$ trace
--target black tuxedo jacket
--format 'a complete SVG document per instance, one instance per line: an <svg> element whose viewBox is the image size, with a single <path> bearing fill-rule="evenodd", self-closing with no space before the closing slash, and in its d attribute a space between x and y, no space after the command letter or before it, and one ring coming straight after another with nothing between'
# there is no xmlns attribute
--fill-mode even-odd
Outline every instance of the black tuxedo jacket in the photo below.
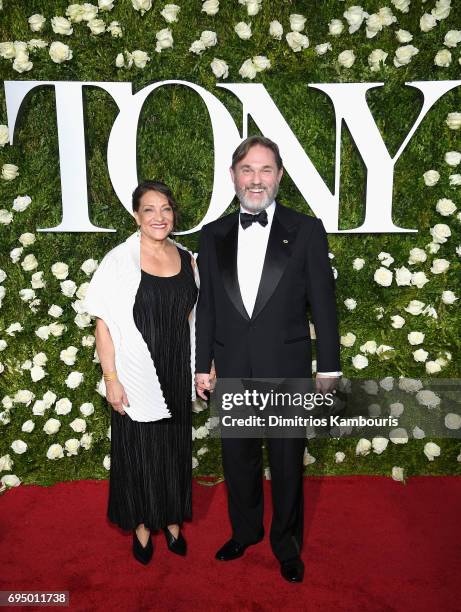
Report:
<svg viewBox="0 0 461 612"><path fill-rule="evenodd" d="M238 213L233 213L204 226L201 231L198 261L200 276L200 291L196 316L196 372L208 372L214 358L217 376L225 378L256 377L265 378L302 378L311 376L311 344L307 311L310 306L317 339L317 371L340 371L338 330L333 276L328 256L328 244L325 230L320 220L304 215L277 203L274 214L260 283L252 316L248 316L241 297L237 274Z"/></svg>

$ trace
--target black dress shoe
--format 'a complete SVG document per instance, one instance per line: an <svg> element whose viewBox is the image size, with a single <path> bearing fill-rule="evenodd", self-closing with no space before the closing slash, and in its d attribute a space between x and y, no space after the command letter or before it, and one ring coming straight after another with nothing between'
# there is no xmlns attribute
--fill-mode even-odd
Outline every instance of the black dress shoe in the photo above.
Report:
<svg viewBox="0 0 461 612"><path fill-rule="evenodd" d="M147 543L145 547L143 547L136 534L136 528L133 531L133 547L132 545L133 554L136 560L145 565L149 563L153 555L153 546L151 536L149 533L149 538Z"/></svg>
<svg viewBox="0 0 461 612"><path fill-rule="evenodd" d="M180 530L177 538L171 533L167 527L163 529L166 538L168 549L172 552L181 556L185 556L187 552L187 544Z"/></svg>
<svg viewBox="0 0 461 612"><path fill-rule="evenodd" d="M216 553L215 558L222 561L228 561L236 559L242 556L248 546L259 543L263 539L262 535L257 541L251 544L245 545L241 544L232 538L221 547Z"/></svg>
<svg viewBox="0 0 461 612"><path fill-rule="evenodd" d="M298 557L281 562L281 574L286 581L290 582L302 582L304 575L304 565L302 560Z"/></svg>

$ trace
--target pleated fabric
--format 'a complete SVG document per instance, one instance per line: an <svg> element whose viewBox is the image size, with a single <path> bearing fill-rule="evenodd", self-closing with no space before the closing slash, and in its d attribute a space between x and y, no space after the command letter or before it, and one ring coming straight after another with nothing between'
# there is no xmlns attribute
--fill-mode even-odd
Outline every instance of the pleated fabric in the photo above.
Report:
<svg viewBox="0 0 461 612"><path fill-rule="evenodd" d="M192 484L191 394L190 343L190 332L188 318L196 300L197 291L189 254L182 249L178 249L181 260L181 270L177 275L170 277L157 277L142 270L141 279L133 309L134 320L150 351L171 418L148 422L133 421L127 414L121 415L112 409L111 424L111 464L108 509L108 518L123 529L130 530L142 523L151 530L157 530L169 524L181 523L191 518L192 512L191 488Z"/></svg>

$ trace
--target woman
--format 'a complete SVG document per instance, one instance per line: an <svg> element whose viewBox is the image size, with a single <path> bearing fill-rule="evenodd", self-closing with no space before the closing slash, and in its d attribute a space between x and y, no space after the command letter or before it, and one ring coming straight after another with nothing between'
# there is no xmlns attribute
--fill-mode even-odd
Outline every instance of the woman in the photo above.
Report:
<svg viewBox="0 0 461 612"><path fill-rule="evenodd" d="M114 248L103 258L90 283L85 299L86 310L96 317L96 346L103 373L107 400L113 407L111 419L111 460L108 518L123 529L133 530L133 554L138 561L146 565L153 556L151 532L163 528L169 550L180 555L186 555L187 544L179 528L183 521L191 518L192 445L191 432L191 393L194 400L193 375L195 360L195 305L198 289L198 275L194 259L186 249L169 238L176 225L177 205L170 189L161 182L145 181L133 191L132 204L138 230L123 243Z"/></svg>

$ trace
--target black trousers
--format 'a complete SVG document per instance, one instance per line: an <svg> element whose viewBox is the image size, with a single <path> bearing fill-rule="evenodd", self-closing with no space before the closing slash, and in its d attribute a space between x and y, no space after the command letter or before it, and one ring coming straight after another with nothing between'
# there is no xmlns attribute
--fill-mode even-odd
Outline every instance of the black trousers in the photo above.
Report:
<svg viewBox="0 0 461 612"><path fill-rule="evenodd" d="M300 438L281 439L277 438L267 438L265 442L268 451L271 476L273 515L270 533L270 540L273 553L280 562L293 558L300 554L303 540L303 457L306 439ZM232 537L241 544L246 545L254 543L263 536L263 506L262 439L222 438L223 469L228 491L228 510L233 532Z"/></svg>

